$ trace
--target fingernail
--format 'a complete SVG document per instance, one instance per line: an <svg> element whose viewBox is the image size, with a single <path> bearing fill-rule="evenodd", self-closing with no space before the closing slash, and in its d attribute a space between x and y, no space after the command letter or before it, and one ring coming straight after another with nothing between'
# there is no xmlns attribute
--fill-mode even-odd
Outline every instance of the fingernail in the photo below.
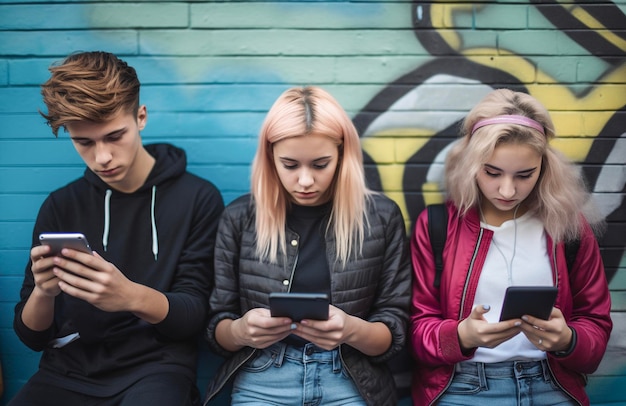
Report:
<svg viewBox="0 0 626 406"><path fill-rule="evenodd" d="M526 316L522 316L521 318L523 319L521 320L528 321L528 317Z"/></svg>
<svg viewBox="0 0 626 406"><path fill-rule="evenodd" d="M297 326L296 323L292 323L290 326L291 331L292 330L295 330Z"/></svg>
<svg viewBox="0 0 626 406"><path fill-rule="evenodd" d="M490 310L490 305L483 305L483 309L486 310Z"/></svg>
<svg viewBox="0 0 626 406"><path fill-rule="evenodd" d="M515 322L515 324L514 325L518 327L519 326L521 326L521 322Z"/></svg>

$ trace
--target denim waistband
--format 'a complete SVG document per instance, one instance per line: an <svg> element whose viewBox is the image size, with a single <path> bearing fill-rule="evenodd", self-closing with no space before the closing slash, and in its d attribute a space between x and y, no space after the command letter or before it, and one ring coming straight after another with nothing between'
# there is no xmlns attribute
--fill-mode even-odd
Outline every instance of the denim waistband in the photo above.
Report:
<svg viewBox="0 0 626 406"><path fill-rule="evenodd" d="M332 363L334 371L341 371L341 362L338 348L331 350L326 350L311 343L308 343L301 347L298 347L286 344L282 342L278 342L267 348L266 351L269 351L272 355L274 359L274 364L276 367L280 367L286 359L303 363L315 362L326 363Z"/></svg>
<svg viewBox="0 0 626 406"><path fill-rule="evenodd" d="M547 379L550 377L550 372L546 359L538 361L512 361L493 363L469 362L456 363L455 370L456 373L464 373L479 376L483 376L487 378L524 377L542 375Z"/></svg>

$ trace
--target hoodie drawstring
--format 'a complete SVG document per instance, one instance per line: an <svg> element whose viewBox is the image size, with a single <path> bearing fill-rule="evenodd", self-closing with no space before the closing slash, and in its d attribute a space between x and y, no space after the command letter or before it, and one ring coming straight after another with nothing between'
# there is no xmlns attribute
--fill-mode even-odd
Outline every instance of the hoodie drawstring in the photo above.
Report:
<svg viewBox="0 0 626 406"><path fill-rule="evenodd" d="M105 194L104 209L104 227L102 241L103 247L105 252L107 251L108 241L110 222L110 201L112 193L111 189L107 189Z"/></svg>
<svg viewBox="0 0 626 406"><path fill-rule="evenodd" d="M155 213L156 191L156 184L152 188L151 212L152 234L152 251L156 262L158 255L158 238L155 217Z"/></svg>
<svg viewBox="0 0 626 406"><path fill-rule="evenodd" d="M158 239L155 215L156 191L156 185L152 186L151 207L151 219L152 241L152 251L156 262L158 256ZM105 194L104 209L104 227L102 239L103 248L105 252L107 251L110 223L110 202L112 193L111 189L107 189Z"/></svg>

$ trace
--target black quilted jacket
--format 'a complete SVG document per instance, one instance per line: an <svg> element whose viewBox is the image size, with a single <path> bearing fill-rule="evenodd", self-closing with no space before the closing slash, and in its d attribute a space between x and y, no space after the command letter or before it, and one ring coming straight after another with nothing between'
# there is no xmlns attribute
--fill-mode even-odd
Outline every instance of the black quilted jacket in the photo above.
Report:
<svg viewBox="0 0 626 406"><path fill-rule="evenodd" d="M401 212L393 201L381 194L377 194L372 197L368 210L369 226L365 239L362 256L352 261L343 269L335 264L334 237L327 237L327 257L331 270L331 303L345 312L372 322L381 322L389 327L394 341L386 353L371 358L347 345L341 345L341 360L369 406L395 405L397 401L396 388L386 362L405 345L410 299L411 273L407 247L406 228ZM261 262L255 254L255 225L254 212L249 195L245 195L231 203L226 209L220 221L215 249L215 286L210 298L210 315L206 336L212 350L228 358L208 385L205 405L231 379L242 364L254 354L255 349L247 347L235 353L226 352L215 340L215 326L225 318L236 319L252 308L269 308L268 293L288 291L290 286L283 281L289 281L297 256L297 247L287 244L287 259L279 258L278 265ZM298 239L297 233L287 230L288 241Z"/></svg>

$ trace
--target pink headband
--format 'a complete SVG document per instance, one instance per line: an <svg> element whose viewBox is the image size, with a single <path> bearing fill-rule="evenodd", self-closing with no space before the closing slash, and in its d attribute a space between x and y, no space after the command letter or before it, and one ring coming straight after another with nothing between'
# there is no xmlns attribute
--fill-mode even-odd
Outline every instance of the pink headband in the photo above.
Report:
<svg viewBox="0 0 626 406"><path fill-rule="evenodd" d="M545 131L543 126L538 122L528 117L519 115L502 115L482 120L478 122L473 126L471 136L480 128L488 125L499 124L514 124L532 128L538 131L545 136Z"/></svg>

